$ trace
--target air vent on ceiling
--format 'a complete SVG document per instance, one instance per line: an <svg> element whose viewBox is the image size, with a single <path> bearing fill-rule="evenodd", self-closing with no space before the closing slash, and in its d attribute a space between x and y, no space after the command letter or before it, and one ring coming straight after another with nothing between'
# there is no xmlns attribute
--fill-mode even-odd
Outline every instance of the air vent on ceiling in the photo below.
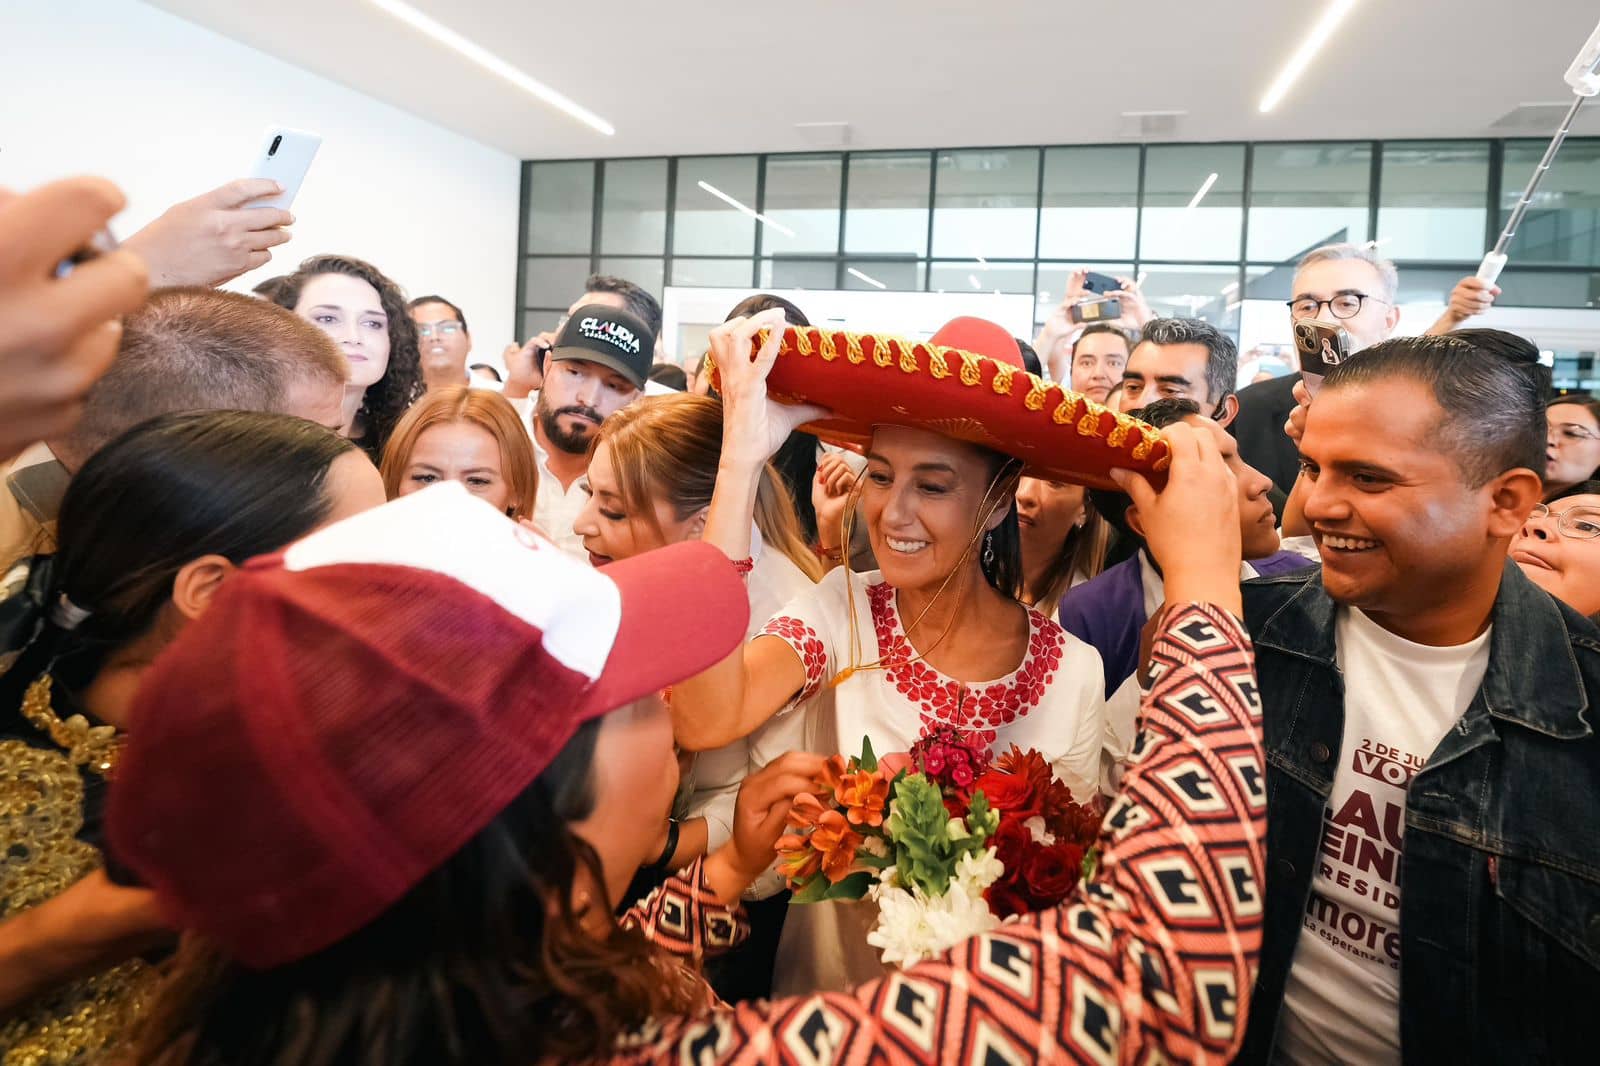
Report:
<svg viewBox="0 0 1600 1066"><path fill-rule="evenodd" d="M1549 103L1539 102L1522 104L1502 116L1490 125L1490 129L1534 130L1552 132L1558 127L1567 110L1571 105L1570 101Z"/></svg>
<svg viewBox="0 0 1600 1066"><path fill-rule="evenodd" d="M1176 136L1179 120L1189 112L1182 110L1125 111L1121 115L1121 136L1126 138L1149 139Z"/></svg>
<svg viewBox="0 0 1600 1066"><path fill-rule="evenodd" d="M840 148L848 146L852 139L852 131L849 122L833 121L831 122L804 122L795 124L794 128L804 142L812 147Z"/></svg>

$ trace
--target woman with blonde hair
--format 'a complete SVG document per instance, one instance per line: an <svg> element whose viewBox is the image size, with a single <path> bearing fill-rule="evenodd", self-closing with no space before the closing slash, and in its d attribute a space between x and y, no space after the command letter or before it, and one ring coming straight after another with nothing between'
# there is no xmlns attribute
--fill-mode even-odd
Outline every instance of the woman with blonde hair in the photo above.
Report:
<svg viewBox="0 0 1600 1066"><path fill-rule="evenodd" d="M573 524L595 566L599 567L672 543L701 537L720 465L723 439L721 402L706 396L682 394L645 398L606 418L591 447L588 478L589 500ZM685 779L688 793L684 820L677 826L675 854L663 856L662 867L675 869L728 840L735 794L753 759L761 766L784 751L803 747L803 737L786 727L781 735L763 730L701 755ZM811 589L821 574L820 562L805 544L789 491L769 464L761 474L754 511L750 559L746 580L751 601L752 637L767 619L795 597Z"/></svg>
<svg viewBox="0 0 1600 1066"><path fill-rule="evenodd" d="M409 494L441 481L457 481L509 517L529 521L536 503L538 472L531 439L515 408L500 394L467 386L454 386L432 391L414 405L398 423L383 454L381 472L389 499Z"/></svg>

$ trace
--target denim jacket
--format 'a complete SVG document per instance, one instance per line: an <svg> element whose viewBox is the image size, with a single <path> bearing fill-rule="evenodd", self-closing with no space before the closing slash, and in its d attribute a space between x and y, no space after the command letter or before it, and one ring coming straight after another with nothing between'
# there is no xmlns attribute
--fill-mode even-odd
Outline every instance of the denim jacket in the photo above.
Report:
<svg viewBox="0 0 1600 1066"><path fill-rule="evenodd" d="M1401 873L1400 1041L1404 1063L1600 1063L1600 736L1595 729L1600 682L1600 630L1529 582L1514 564L1507 563L1494 609L1487 672L1469 707L1415 776L1408 791ZM1284 993L1317 867L1324 810L1341 757L1344 682L1335 657L1335 608L1316 571L1248 582L1244 587L1245 619L1255 641L1265 723L1268 805L1265 940L1240 1063L1268 1063L1278 1030Z"/></svg>

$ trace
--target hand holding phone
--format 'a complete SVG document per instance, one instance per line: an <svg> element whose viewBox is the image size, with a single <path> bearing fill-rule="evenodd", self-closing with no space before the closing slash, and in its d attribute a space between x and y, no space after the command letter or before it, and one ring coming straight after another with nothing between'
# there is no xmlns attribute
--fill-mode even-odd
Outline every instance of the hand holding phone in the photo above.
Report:
<svg viewBox="0 0 1600 1066"><path fill-rule="evenodd" d="M282 188L280 193L254 201L246 206L257 208L275 208L285 211L289 210L323 139L318 134L284 127L269 127L263 134L262 143L250 172L250 177L275 181Z"/></svg>
<svg viewBox="0 0 1600 1066"><path fill-rule="evenodd" d="M1122 284L1115 278L1109 275L1093 272L1086 272L1082 284L1084 291L1100 295L1104 295L1122 290Z"/></svg>
<svg viewBox="0 0 1600 1066"><path fill-rule="evenodd" d="M270 249L289 240L293 216L281 209L260 209L259 202L284 190L272 179L247 178L234 181L176 205L122 243L124 248L140 256L148 266L153 287L188 285L215 286L266 264L271 258Z"/></svg>
<svg viewBox="0 0 1600 1066"><path fill-rule="evenodd" d="M1353 352L1353 341L1350 334L1341 327L1314 319L1295 321L1294 328L1295 344L1300 359L1302 378L1310 395L1314 396L1327 372L1350 358Z"/></svg>
<svg viewBox="0 0 1600 1066"><path fill-rule="evenodd" d="M128 252L93 247L95 237L124 205L124 195L112 184L99 178L71 178L19 195L0 188L0 279L0 387L0 463L30 444L68 433L80 418L85 395L115 359L121 332L118 316L138 309L148 290L145 265ZM73 263L67 277L61 274L63 262Z"/></svg>

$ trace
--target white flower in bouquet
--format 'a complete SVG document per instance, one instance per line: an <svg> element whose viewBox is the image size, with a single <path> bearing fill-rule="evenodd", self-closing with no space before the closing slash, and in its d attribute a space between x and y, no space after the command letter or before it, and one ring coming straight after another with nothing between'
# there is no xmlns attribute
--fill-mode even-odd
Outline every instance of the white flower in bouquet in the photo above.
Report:
<svg viewBox="0 0 1600 1066"><path fill-rule="evenodd" d="M960 856L946 894L931 898L917 885L908 889L898 884L891 866L868 894L879 906L879 918L866 940L879 949L885 965L907 966L942 953L967 938L998 926L1000 921L991 911L982 893L1004 873L1003 865L990 849Z"/></svg>

